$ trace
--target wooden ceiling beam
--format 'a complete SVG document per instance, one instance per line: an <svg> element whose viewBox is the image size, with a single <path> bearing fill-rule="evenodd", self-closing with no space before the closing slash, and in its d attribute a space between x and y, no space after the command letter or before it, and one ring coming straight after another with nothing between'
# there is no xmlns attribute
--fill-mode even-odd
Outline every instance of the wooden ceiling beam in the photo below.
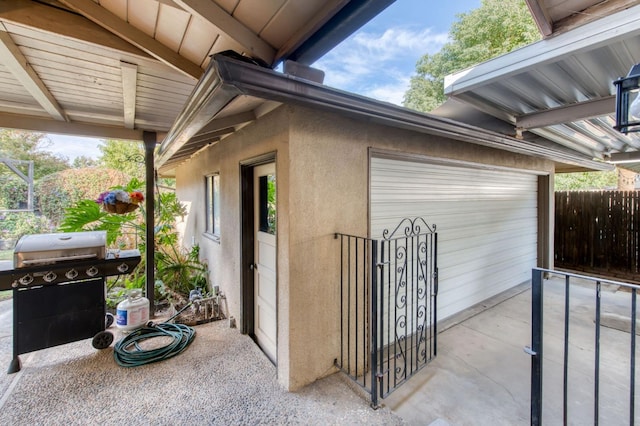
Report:
<svg viewBox="0 0 640 426"><path fill-rule="evenodd" d="M271 66L274 62L276 54L275 49L244 25L211 0L173 0L173 2L191 14L199 17L209 22L245 48L248 55L254 58L259 58Z"/></svg>
<svg viewBox="0 0 640 426"><path fill-rule="evenodd" d="M29 64L27 59L22 53L19 48L13 41L11 37L5 30L4 25L0 22L0 60L11 73L52 118L61 121L70 121L62 108L35 71Z"/></svg>
<svg viewBox="0 0 640 426"><path fill-rule="evenodd" d="M0 5L0 21L2 21L59 35L63 37L86 42L106 48L146 58L151 58L148 54L124 40L80 15L63 10L57 7L49 6L30 0L1 0Z"/></svg>
<svg viewBox="0 0 640 426"><path fill-rule="evenodd" d="M128 129L133 129L135 124L136 104L137 82L137 65L121 61L121 68L124 114L124 126Z"/></svg>
<svg viewBox="0 0 640 426"><path fill-rule="evenodd" d="M73 122L66 122L35 116L27 116L15 114L0 113L0 128L7 128L30 131L98 138L130 140L142 140L143 130L138 130L126 129L122 127L111 126Z"/></svg>
<svg viewBox="0 0 640 426"><path fill-rule="evenodd" d="M153 38L129 24L91 0L60 0L60 2L74 10L81 15L135 46L169 66L194 79L199 80L203 73L203 69L162 44Z"/></svg>

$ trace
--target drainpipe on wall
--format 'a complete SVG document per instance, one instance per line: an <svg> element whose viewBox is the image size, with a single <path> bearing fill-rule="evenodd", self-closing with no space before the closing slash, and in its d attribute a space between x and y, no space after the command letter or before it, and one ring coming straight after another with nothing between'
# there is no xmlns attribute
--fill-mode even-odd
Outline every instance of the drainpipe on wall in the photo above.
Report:
<svg viewBox="0 0 640 426"><path fill-rule="evenodd" d="M154 217L154 187L155 181L154 158L154 151L157 140L157 136L155 132L151 132L143 131L143 138L145 149L145 168L146 190L145 206L146 212L146 232L145 236L146 240L145 267L146 287L146 296L149 300L150 312L150 318L155 317L155 305L154 301L155 285L155 269L154 255L155 249L154 230L155 226Z"/></svg>

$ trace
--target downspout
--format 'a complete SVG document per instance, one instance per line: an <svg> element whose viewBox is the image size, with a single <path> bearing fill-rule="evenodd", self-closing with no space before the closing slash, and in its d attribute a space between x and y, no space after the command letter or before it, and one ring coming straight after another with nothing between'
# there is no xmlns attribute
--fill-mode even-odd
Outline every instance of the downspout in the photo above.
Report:
<svg viewBox="0 0 640 426"><path fill-rule="evenodd" d="M154 259L155 247L154 228L155 230L154 205L154 200L155 196L154 189L155 180L154 157L154 150L156 146L157 136L155 132L143 131L143 138L145 149L145 178L146 182L145 217L146 224L145 231L145 239L146 243L145 258L146 296L149 301L150 311L150 318L155 317L155 305L154 301L155 291L155 263Z"/></svg>

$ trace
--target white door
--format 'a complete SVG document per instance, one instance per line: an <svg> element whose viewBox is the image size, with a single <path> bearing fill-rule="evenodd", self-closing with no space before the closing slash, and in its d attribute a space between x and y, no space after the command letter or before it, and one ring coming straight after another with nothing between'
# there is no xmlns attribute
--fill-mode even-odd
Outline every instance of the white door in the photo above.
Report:
<svg viewBox="0 0 640 426"><path fill-rule="evenodd" d="M537 175L507 169L488 169L480 165L418 162L384 158L371 158L371 238L380 238L385 229L393 230L403 218L423 217L427 223L436 225L438 234L438 265L439 273L438 318L443 319L530 279L532 269L537 264Z"/></svg>
<svg viewBox="0 0 640 426"><path fill-rule="evenodd" d="M270 359L275 363L277 359L277 295L276 262L276 186L275 163L269 163L254 168L255 225L254 245L255 249L254 286L254 332L257 342Z"/></svg>

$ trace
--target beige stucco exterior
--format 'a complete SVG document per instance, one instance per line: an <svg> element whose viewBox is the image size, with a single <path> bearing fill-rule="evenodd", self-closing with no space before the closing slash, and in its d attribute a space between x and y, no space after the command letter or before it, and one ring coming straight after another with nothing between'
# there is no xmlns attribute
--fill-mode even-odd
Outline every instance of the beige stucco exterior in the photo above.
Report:
<svg viewBox="0 0 640 426"><path fill-rule="evenodd" d="M277 294L278 330L278 380L288 390L294 390L335 371L334 361L340 354L339 244L334 238L335 231L363 236L368 235L369 199L369 160L372 150L419 155L553 173L552 161L512 153L344 117L337 114L298 106L284 105L218 143L205 149L180 166L176 171L178 198L187 205L189 212L183 227L185 244L196 240L211 269L211 281L225 293L228 314L241 320L241 198L240 171L241 163L268 153L276 153L278 223ZM219 172L221 187L221 237L219 243L205 236L205 175ZM550 213L547 205L542 215Z"/></svg>

